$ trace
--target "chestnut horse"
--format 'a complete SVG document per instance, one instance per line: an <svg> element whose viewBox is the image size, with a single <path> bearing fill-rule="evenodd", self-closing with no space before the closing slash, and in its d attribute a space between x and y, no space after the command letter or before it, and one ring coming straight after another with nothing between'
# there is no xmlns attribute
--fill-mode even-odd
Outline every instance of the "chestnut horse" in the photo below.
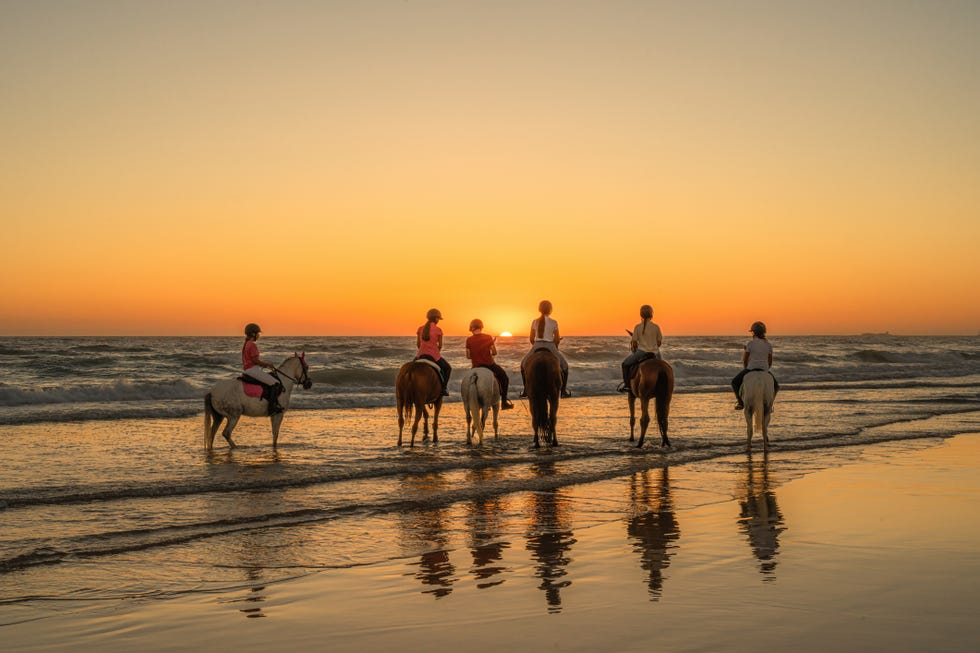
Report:
<svg viewBox="0 0 980 653"><path fill-rule="evenodd" d="M525 360L525 373L526 383L525 392L528 398L534 436L534 447L540 447L539 433L543 432L546 443L557 447L556 424L562 378L558 356L546 349L540 349L530 353Z"/></svg>
<svg viewBox="0 0 980 653"><path fill-rule="evenodd" d="M637 447L642 447L650 420L649 405L651 398L655 399L656 416L662 438L661 446L670 447L670 442L667 435L669 408L674 386L674 377L672 367L665 361L655 358L651 358L642 361L631 381L628 390L630 425L630 442L634 442L635 412L635 401L639 397L641 405L641 416L640 421L641 431Z"/></svg>
<svg viewBox="0 0 980 653"><path fill-rule="evenodd" d="M439 414L443 400L441 379L436 366L424 360L415 360L404 364L400 369L396 381L396 403L399 429L398 446L402 446L402 434L406 418L410 419L414 408L415 415L411 431L412 438L410 446L414 446L414 442L420 420L424 419L423 431L425 440L428 436L429 429L427 404L434 406L432 430L434 443L438 442L437 430Z"/></svg>

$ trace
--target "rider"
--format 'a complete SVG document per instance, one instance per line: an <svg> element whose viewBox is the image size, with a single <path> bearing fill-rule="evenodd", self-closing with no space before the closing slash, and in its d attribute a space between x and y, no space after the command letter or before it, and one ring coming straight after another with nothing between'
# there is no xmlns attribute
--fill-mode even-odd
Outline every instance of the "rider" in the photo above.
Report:
<svg viewBox="0 0 980 653"><path fill-rule="evenodd" d="M442 396L449 396L447 388L449 379L452 369L451 365L442 357L441 352L443 344L443 332L437 323L442 319L441 311L432 307L427 313L427 321L425 325L419 327L417 331L417 344L418 350L416 359L426 359L436 363L442 371Z"/></svg>
<svg viewBox="0 0 980 653"><path fill-rule="evenodd" d="M618 387L617 392L627 392L629 388L631 367L645 358L647 354L653 354L657 359L661 358L659 349L662 343L662 333L660 327L651 321L654 313L653 308L649 305L643 305L640 309L640 315L642 322L636 325L631 334L630 348L632 353L622 362L622 369L623 383Z"/></svg>
<svg viewBox="0 0 980 653"><path fill-rule="evenodd" d="M250 323L245 326L244 332L246 337L242 352L243 374L258 381L264 386L269 387L269 414L273 415L284 411L279 403L278 398L284 387L277 378L261 369L265 368L276 369L274 364L261 360L256 342L262 329L256 323Z"/></svg>
<svg viewBox="0 0 980 653"><path fill-rule="evenodd" d="M743 363L743 370L733 378L731 384L737 398L736 410L744 410L744 404L740 394L743 378L749 371L767 371L772 375L770 368L772 364L773 348L766 336L767 326L760 320L751 325L750 330L753 334L753 338L747 343L742 357ZM778 393L779 385L773 375L774 387L774 395Z"/></svg>
<svg viewBox="0 0 980 653"><path fill-rule="evenodd" d="M557 349L561 339L558 328L558 323L550 317L553 309L551 302L543 299L539 304L540 317L532 322L529 336L531 348L521 361L521 375L524 388L519 396L523 398L527 397L526 379L524 364L530 353L540 349L547 349L557 356L560 363L562 379L561 397L566 398L572 396L567 389L568 373L568 364L565 358Z"/></svg>
<svg viewBox="0 0 980 653"><path fill-rule="evenodd" d="M508 400L507 396L509 384L509 379L506 372L494 361L497 351L495 345L495 340L491 335L481 333L485 324L479 319L473 319L469 326L469 330L473 335L467 338L465 345L467 358L471 359L472 368L482 367L491 370L497 379L501 393L501 408L505 410L514 408L513 403Z"/></svg>

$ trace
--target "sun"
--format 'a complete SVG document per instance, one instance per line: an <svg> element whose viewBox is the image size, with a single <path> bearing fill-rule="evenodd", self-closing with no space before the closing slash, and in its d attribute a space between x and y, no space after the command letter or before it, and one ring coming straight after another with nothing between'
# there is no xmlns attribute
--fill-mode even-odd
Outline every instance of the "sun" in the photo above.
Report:
<svg viewBox="0 0 980 653"><path fill-rule="evenodd" d="M508 331L504 331L499 334L499 337L507 338L512 337L512 333Z"/></svg>

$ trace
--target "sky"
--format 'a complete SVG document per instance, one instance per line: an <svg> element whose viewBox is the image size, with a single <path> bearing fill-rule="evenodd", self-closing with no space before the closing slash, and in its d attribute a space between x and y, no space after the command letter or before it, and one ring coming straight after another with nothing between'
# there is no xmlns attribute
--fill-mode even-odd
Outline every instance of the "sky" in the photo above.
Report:
<svg viewBox="0 0 980 653"><path fill-rule="evenodd" d="M665 335L744 334L755 319L767 322L770 334L979 334L980 310L980 3L948 1L711 2L386 0L185 2L0 0L0 335L238 335L246 322L259 322L266 335L413 335L430 307L442 310L446 334L461 335L476 316L493 332L527 333L540 300L549 299L564 335L620 334L637 322L640 304L651 304Z"/></svg>

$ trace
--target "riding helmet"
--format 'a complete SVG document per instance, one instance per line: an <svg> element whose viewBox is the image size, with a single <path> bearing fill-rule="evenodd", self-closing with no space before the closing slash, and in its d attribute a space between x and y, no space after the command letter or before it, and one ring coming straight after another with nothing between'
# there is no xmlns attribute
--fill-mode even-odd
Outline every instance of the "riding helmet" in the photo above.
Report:
<svg viewBox="0 0 980 653"><path fill-rule="evenodd" d="M473 319L469 325L469 330L472 331L479 329L483 329L484 327L482 320L478 319Z"/></svg>
<svg viewBox="0 0 980 653"><path fill-rule="evenodd" d="M750 331L756 336L762 337L766 335L767 328L765 324L760 321L755 321L750 328Z"/></svg>
<svg viewBox="0 0 980 653"><path fill-rule="evenodd" d="M427 313L427 320L431 322L442 319L441 312L435 308L431 308Z"/></svg>
<svg viewBox="0 0 980 653"><path fill-rule="evenodd" d="M249 323L244 327L244 332L247 337L251 337L252 335L256 335L262 331L259 325L253 323Z"/></svg>

